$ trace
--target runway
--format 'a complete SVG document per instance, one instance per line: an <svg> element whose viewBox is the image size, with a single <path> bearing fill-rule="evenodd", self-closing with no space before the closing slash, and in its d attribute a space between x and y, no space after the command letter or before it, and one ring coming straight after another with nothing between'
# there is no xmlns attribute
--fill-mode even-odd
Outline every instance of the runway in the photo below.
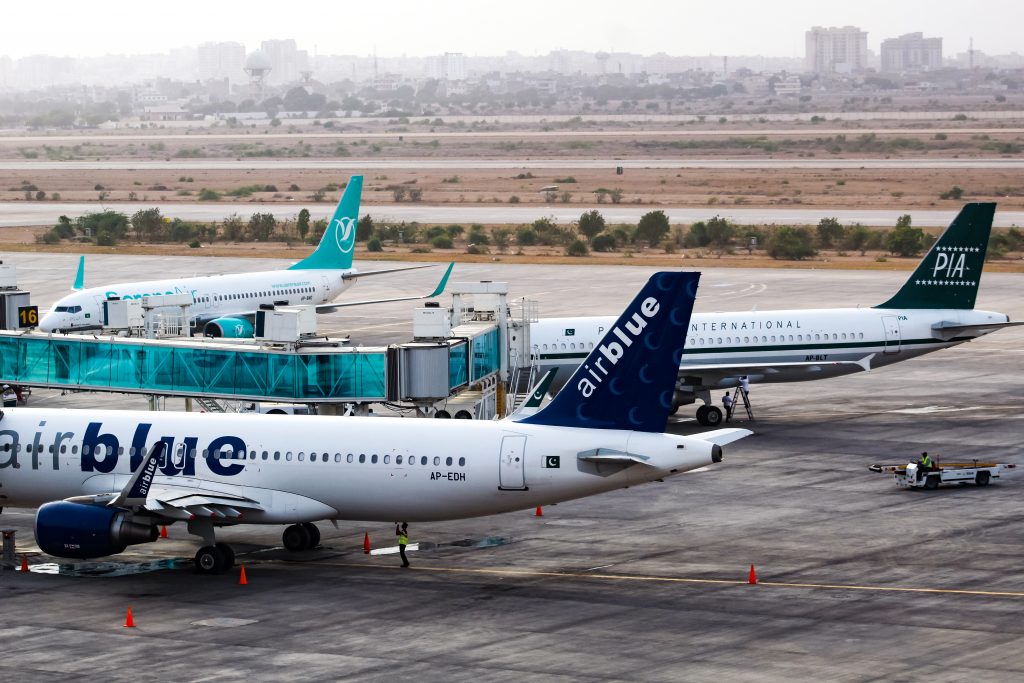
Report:
<svg viewBox="0 0 1024 683"><path fill-rule="evenodd" d="M345 171L380 170L520 170L613 169L618 166L630 169L703 169L742 170L820 169L890 169L895 170L918 169L1024 169L1024 159L991 157L979 158L919 157L896 159L860 158L689 158L603 159L567 157L531 159L461 158L318 159L301 157L292 159L268 160L264 159L136 160L0 161L0 171L32 172L62 170L80 171L107 170L201 171L206 170L277 170L332 169Z"/></svg>
<svg viewBox="0 0 1024 683"><path fill-rule="evenodd" d="M646 213L653 210L664 210L672 223L685 224L720 216L741 224L776 224L815 225L822 217L835 217L843 223L860 223L868 226L891 227L902 214L911 213L914 225L925 227L945 227L952 221L961 206L945 210L890 210L815 208L735 208L726 206L702 207L683 207L599 204L589 205L489 205L434 206L423 204L371 204L363 202L362 211L378 221L400 221L430 223L526 224L542 217L549 217L560 223L576 222L582 213L594 209L600 211L608 223L636 223ZM221 221L233 214L246 217L254 213L273 213L278 220L295 217L302 208L309 209L314 219L329 218L335 207L330 203L257 203L243 202L228 204L207 203L141 202L17 202L0 202L0 228L55 224L61 215L73 217L87 213L109 210L132 214L140 210L155 207L165 216L192 221ZM1024 211L1013 211L997 211L994 222L997 227L1024 226Z"/></svg>
<svg viewBox="0 0 1024 683"><path fill-rule="evenodd" d="M412 569L399 569L394 555L363 555L364 532L377 550L394 544L391 524L321 523L322 547L295 555L281 549L280 527L241 526L220 531L247 569L248 585L238 586L238 573L199 577L187 567L196 545L180 523L170 527L168 539L137 546L104 561L59 564L33 554L31 574L2 572L4 669L11 680L138 680L142 678L295 681L410 679L426 681L661 681L944 680L1003 681L1024 678L1024 531L1021 508L1024 383L1019 380L1024 332L1017 328L892 366L828 381L752 386L755 421L736 422L756 434L727 448L723 462L697 472L577 501L490 517L412 526ZM706 268L695 310L710 311L869 305L884 301L909 275L904 272L877 272ZM653 269L618 266L521 266L458 263L452 281L508 281L511 299L537 300L541 316L614 313L629 300ZM922 449L949 459L978 457L1018 463L1018 475L982 488L961 485L932 492L899 490L889 477L867 471L870 463L906 461ZM271 269L282 260L88 256L87 285L159 271L167 276ZM413 302L347 309L324 318L324 327L368 345L409 340ZM41 306L66 293L77 259L71 255L3 253L0 259L18 266L19 282ZM985 273L977 306L1024 319L1024 275ZM361 280L352 296L367 299L430 288L437 268ZM145 408L144 397L38 392L30 406ZM32 510L7 508L0 515L0 527L16 529L20 547L32 553ZM702 431L686 407L670 421L669 432L692 434ZM137 628L121 627L131 605ZM755 566L759 584L748 584L749 566ZM363 261L355 265L368 271L382 264Z"/></svg>

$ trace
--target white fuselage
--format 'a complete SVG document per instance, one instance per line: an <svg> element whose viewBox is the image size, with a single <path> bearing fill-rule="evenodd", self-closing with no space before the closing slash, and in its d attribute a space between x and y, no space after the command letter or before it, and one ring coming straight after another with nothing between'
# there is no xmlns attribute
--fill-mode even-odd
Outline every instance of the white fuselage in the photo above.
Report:
<svg viewBox="0 0 1024 683"><path fill-rule="evenodd" d="M261 304L323 304L331 301L355 281L343 277L356 271L350 270L299 269L181 278L114 284L82 290L61 298L44 316L39 326L42 331L72 330L78 328L94 328L102 325L102 307L105 300L113 297L141 299L148 296L170 294L189 294L194 298L190 314L193 320L207 320L255 312Z"/></svg>
<svg viewBox="0 0 1024 683"><path fill-rule="evenodd" d="M1006 314L977 310L856 308L852 309L816 309L693 314L680 366L680 376L690 367L717 365L769 364L821 362L821 367L811 374L805 368L779 367L764 373L737 373L749 377L750 382L781 382L828 378L859 371L864 368L853 363L873 354L869 367L883 366L969 341L973 335L943 339L935 334L932 326L940 323L985 324L1008 322ZM614 322L614 317L545 318L531 325L530 341L542 371L557 366L561 382L565 381ZM736 386L735 376L721 376L716 385L722 388Z"/></svg>
<svg viewBox="0 0 1024 683"><path fill-rule="evenodd" d="M573 499L661 478L711 464L714 444L695 438L665 434L528 425L507 421L426 420L389 418L268 416L26 409L8 409L0 421L0 506L33 507L70 497L120 491L142 459L141 449L163 439L171 456L163 460L151 488L184 487L210 496L214 492L244 496L259 501L264 510L245 514L245 523L291 523L324 519L432 521L486 515ZM578 459L579 453L597 448L647 456L648 464L598 464ZM98 438L105 444L97 454Z"/></svg>

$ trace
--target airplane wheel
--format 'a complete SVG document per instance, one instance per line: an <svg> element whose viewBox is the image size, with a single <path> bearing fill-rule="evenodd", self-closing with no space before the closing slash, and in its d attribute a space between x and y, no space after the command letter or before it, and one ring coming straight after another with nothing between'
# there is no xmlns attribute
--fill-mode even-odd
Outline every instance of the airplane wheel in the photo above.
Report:
<svg viewBox="0 0 1024 683"><path fill-rule="evenodd" d="M437 410L434 417L438 419L451 419L451 414L444 410Z"/></svg>
<svg viewBox="0 0 1024 683"><path fill-rule="evenodd" d="M977 473L976 478L976 486L987 486L990 481L990 473L987 471L982 471Z"/></svg>
<svg viewBox="0 0 1024 683"><path fill-rule="evenodd" d="M196 569L199 573L212 575L221 573L226 570L225 557L219 548L215 546L204 546L198 550L195 556L194 561Z"/></svg>
<svg viewBox="0 0 1024 683"><path fill-rule="evenodd" d="M214 545L223 555L225 564L225 570L231 569L235 564L235 554L232 548L228 544L219 542Z"/></svg>
<svg viewBox="0 0 1024 683"><path fill-rule="evenodd" d="M317 526L312 523L303 523L302 526L306 529L309 534L310 538L308 549L313 549L320 545L321 539L321 535Z"/></svg>
<svg viewBox="0 0 1024 683"><path fill-rule="evenodd" d="M282 539L284 547L291 552L298 552L306 550L310 547L310 531L300 524L294 524L287 527L283 533Z"/></svg>
<svg viewBox="0 0 1024 683"><path fill-rule="evenodd" d="M705 420L703 424L710 426L717 426L721 424L723 420L723 412L716 406L705 406Z"/></svg>
<svg viewBox="0 0 1024 683"><path fill-rule="evenodd" d="M707 416L708 406L703 405L696 409L696 418L699 424L706 426L708 425Z"/></svg>

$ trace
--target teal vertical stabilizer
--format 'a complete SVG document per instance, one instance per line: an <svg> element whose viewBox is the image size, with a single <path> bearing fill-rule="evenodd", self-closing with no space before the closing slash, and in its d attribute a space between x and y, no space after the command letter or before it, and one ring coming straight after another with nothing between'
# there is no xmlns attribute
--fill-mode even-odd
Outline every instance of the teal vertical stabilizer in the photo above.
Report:
<svg viewBox="0 0 1024 683"><path fill-rule="evenodd" d="M76 275L72 288L74 290L78 291L84 289L85 269L85 258L83 254L80 258Z"/></svg>
<svg viewBox="0 0 1024 683"><path fill-rule="evenodd" d="M985 260L996 203L970 203L965 205L950 225L934 244L912 275L894 296L876 308L889 309L973 309Z"/></svg>
<svg viewBox="0 0 1024 683"><path fill-rule="evenodd" d="M326 229L316 250L307 258L291 266L289 270L323 269L346 270L352 267L363 178L360 174L350 178L339 204Z"/></svg>

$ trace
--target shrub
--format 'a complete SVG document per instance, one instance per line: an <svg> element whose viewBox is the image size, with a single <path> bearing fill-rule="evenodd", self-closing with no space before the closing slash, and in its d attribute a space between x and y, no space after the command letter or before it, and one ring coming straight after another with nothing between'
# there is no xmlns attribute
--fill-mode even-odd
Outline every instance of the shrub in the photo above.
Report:
<svg viewBox="0 0 1024 683"><path fill-rule="evenodd" d="M890 253L903 257L917 256L923 248L925 240L924 230L908 225L898 225L889 233L885 240L886 248Z"/></svg>
<svg viewBox="0 0 1024 683"><path fill-rule="evenodd" d="M945 200L957 200L961 199L964 192L964 190L958 186L953 186L952 188L945 192L940 193L939 198Z"/></svg>
<svg viewBox="0 0 1024 683"><path fill-rule="evenodd" d="M637 238L647 241L649 245L654 245L661 241L668 233L670 228L668 216L661 210L657 210L646 213L642 216L637 227Z"/></svg>
<svg viewBox="0 0 1024 683"><path fill-rule="evenodd" d="M197 239L192 239L188 244L189 247L194 249L196 248L200 248L201 244L199 240Z"/></svg>
<svg viewBox="0 0 1024 683"><path fill-rule="evenodd" d="M616 248L616 240L611 234L603 233L595 236L592 240L592 246L595 252L613 252Z"/></svg>
<svg viewBox="0 0 1024 683"><path fill-rule="evenodd" d="M566 248L565 252L567 256L574 257L581 257L589 255L589 250L586 243L583 240L577 239L571 242Z"/></svg>
<svg viewBox="0 0 1024 683"><path fill-rule="evenodd" d="M448 236L444 234L439 234L431 238L430 241L431 246L438 249L449 249L453 248L453 240Z"/></svg>
<svg viewBox="0 0 1024 683"><path fill-rule="evenodd" d="M367 243L367 251L372 252L382 252L383 250L382 244L380 239L376 238L371 238Z"/></svg>
<svg viewBox="0 0 1024 683"><path fill-rule="evenodd" d="M769 240L767 247L768 254L775 259L801 260L816 255L813 245L813 238L811 232L806 228L796 228L788 226L783 226L776 229Z"/></svg>
<svg viewBox="0 0 1024 683"><path fill-rule="evenodd" d="M484 245L470 244L467 248L466 253L476 255L489 253L488 247Z"/></svg>
<svg viewBox="0 0 1024 683"><path fill-rule="evenodd" d="M516 241L521 246L534 246L537 242L537 235L535 231L528 227L518 228L516 235Z"/></svg>
<svg viewBox="0 0 1024 683"><path fill-rule="evenodd" d="M206 188L202 188L197 197L199 201L215 201L221 199L221 194L214 190Z"/></svg>

